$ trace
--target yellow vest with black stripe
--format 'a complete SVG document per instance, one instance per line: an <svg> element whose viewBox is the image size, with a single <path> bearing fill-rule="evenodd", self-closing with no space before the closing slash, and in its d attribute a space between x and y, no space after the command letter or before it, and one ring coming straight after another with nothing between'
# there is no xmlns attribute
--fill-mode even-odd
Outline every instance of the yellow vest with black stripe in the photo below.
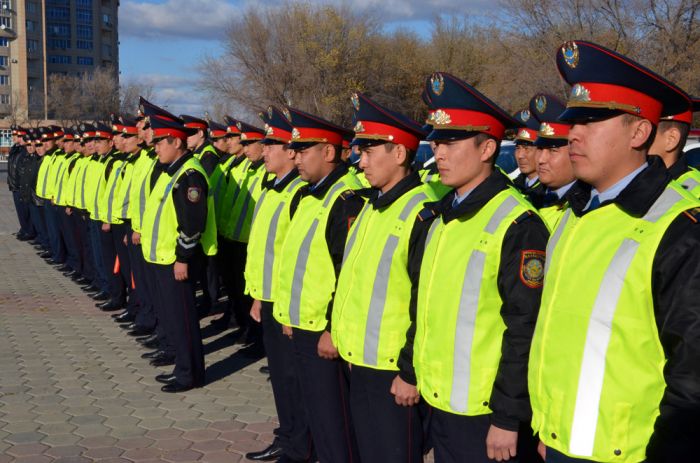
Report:
<svg viewBox="0 0 700 463"><path fill-rule="evenodd" d="M221 236L227 239L247 244L251 228L253 212L256 206L258 200L262 194L262 184L265 171L263 163L254 168L250 163L248 168L242 172L239 181L237 190L233 197L233 201L229 203L226 199L225 207L231 208L229 214L220 231Z"/></svg>
<svg viewBox="0 0 700 463"><path fill-rule="evenodd" d="M87 209L87 204L86 191L88 175L88 169L91 164L90 157L86 157L81 154L71 175L71 196L69 200L69 205L78 209L85 210Z"/></svg>
<svg viewBox="0 0 700 463"><path fill-rule="evenodd" d="M301 186L306 183L297 176L280 191L270 188L264 190L255 207L247 250L247 256L245 269L246 293L255 299L270 302L274 301L273 286L273 277L277 266L279 253L290 223L290 212L289 207L292 199Z"/></svg>
<svg viewBox="0 0 700 463"><path fill-rule="evenodd" d="M199 172L206 178L206 173L197 159L193 156L184 162L175 174L171 176L166 173L162 173L151 192L147 200L142 224L141 237L141 243L144 259L148 262L163 265L173 264L176 259L176 252L177 240L179 235L177 217L172 192L179 180L191 170ZM217 250L216 226L213 214L207 214L206 227L201 237L200 242L205 255L215 255ZM213 211L213 197L208 193L207 198L208 209Z"/></svg>
<svg viewBox="0 0 700 463"><path fill-rule="evenodd" d="M409 312L412 285L408 271L409 242L417 214L423 208L423 204L436 199L430 187L421 185L407 192L388 206L378 209L369 203L365 205L352 226L345 249L343 266L339 275L332 314L332 335L334 344L343 358L350 363L382 370L398 370L397 364L398 356L406 341L406 333L411 323Z"/></svg>
<svg viewBox="0 0 700 463"><path fill-rule="evenodd" d="M147 199L150 194L151 188L150 181L153 170L157 163L158 159L157 157L152 158L148 155L149 149L142 149L139 158L135 161L131 178L131 186L129 192L129 199L128 203L127 216L131 221L131 227L133 231L140 233Z"/></svg>
<svg viewBox="0 0 700 463"><path fill-rule="evenodd" d="M222 236L225 232L224 229L228 228L229 224L232 220L233 209L241 190L241 185L244 175L251 163L243 154L231 159L227 173L225 171L225 185L219 188L214 187L218 192L218 199L219 203L215 205L217 213L216 219L219 232ZM243 159L236 164L236 160L242 157Z"/></svg>
<svg viewBox="0 0 700 463"><path fill-rule="evenodd" d="M502 338L506 327L500 313L502 302L497 283L504 237L508 229L518 217L535 209L515 188L510 186L497 194L467 221L458 218L445 223L440 216L433 223L427 235L418 292L414 363L419 391L427 402L438 409L455 414L472 416L490 414L489 402L501 357Z"/></svg>
<svg viewBox="0 0 700 463"><path fill-rule="evenodd" d="M109 161L109 156L98 156L91 157L90 164L88 168L86 193L87 205L91 220L100 220L101 209L99 200L105 185L106 181L104 177L107 164Z"/></svg>
<svg viewBox="0 0 700 463"><path fill-rule="evenodd" d="M578 217L568 209L548 243L545 281L541 306L530 353L529 370L529 388L533 413L533 427L545 445L570 456L601 462L639 462L645 459L645 450L653 431L665 385L663 372L665 357L656 326L652 288L653 262L660 242L670 224L684 211L697 207L700 203L672 181L644 217L632 217L615 204L604 206Z"/></svg>
<svg viewBox="0 0 700 463"><path fill-rule="evenodd" d="M140 157L140 154L134 155L130 153L123 166L121 176L120 184L114 196L112 208L113 210L113 214L123 221L129 219L128 213L131 195L132 181L134 173L136 162Z"/></svg>
<svg viewBox="0 0 700 463"><path fill-rule="evenodd" d="M567 206L566 202L565 204L558 204L550 206L540 208L539 212L545 224L550 232L555 229L559 221L564 214Z"/></svg>
<svg viewBox="0 0 700 463"><path fill-rule="evenodd" d="M36 189L37 195L41 198L49 200L54 200L56 183L63 169L57 169L62 164L63 156L59 156L59 150L54 150L51 154L47 154L43 156L41 165L38 173Z"/></svg>
<svg viewBox="0 0 700 463"><path fill-rule="evenodd" d="M689 170L682 175L676 180L680 185L694 196L696 197L700 197L700 171L692 167L689 167Z"/></svg>
<svg viewBox="0 0 700 463"><path fill-rule="evenodd" d="M77 163L77 159L80 155L77 153L72 153L74 154L64 156L63 167L57 181L55 193L55 204L59 206L68 206L71 192L71 178L72 174L69 170L71 163L75 160ZM74 164L73 171L77 167Z"/></svg>
<svg viewBox="0 0 700 463"><path fill-rule="evenodd" d="M361 186L354 175L348 172L329 187L324 196L320 198L310 195L304 196L300 201L291 222L280 252L280 261L275 281L275 297L273 315L279 323L309 331L323 331L327 325L326 313L334 292L336 284L335 271L326 240L326 228L332 206L342 193L350 189L359 189Z"/></svg>
<svg viewBox="0 0 700 463"><path fill-rule="evenodd" d="M99 200L99 207L101 211L99 218L103 222L111 224L122 224L123 222L120 217L121 211L119 207L115 207L116 203L115 200L122 185L123 176L123 172L127 165L127 160L114 160L112 164L109 176L101 192Z"/></svg>

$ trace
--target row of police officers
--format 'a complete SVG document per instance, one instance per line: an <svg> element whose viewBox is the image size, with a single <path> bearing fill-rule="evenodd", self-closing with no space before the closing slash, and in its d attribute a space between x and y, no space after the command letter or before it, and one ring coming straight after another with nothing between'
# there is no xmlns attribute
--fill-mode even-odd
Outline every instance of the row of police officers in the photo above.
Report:
<svg viewBox="0 0 700 463"><path fill-rule="evenodd" d="M128 307L118 318L132 322L132 334L154 334L140 340L159 349L147 354L155 365L175 364L172 374L158 375L165 391L176 392L204 385L204 366L194 289L203 289L205 313L218 299L222 285L231 302L217 324L225 327L234 318L248 344L265 347L279 423L272 446L246 456L258 461L420 462L432 447L436 462L543 461L558 463L696 461L700 418L700 173L685 163L682 152L697 103L677 86L624 56L593 43L570 40L556 51L557 68L572 90L566 105L550 94L535 94L528 107L512 116L465 81L441 71L426 79L423 97L431 115L423 126L359 93L352 94L353 131L293 107L271 108L261 115L265 130L228 118L223 125L188 116L177 117L143 100L140 120L119 119L112 128L84 126L79 133L49 128L28 136L27 150L10 161L22 239L33 238L74 279L97 286L107 297L102 309ZM494 165L503 138L513 128L520 175L512 181ZM412 166L421 139L432 143L435 164L417 172ZM360 163L349 165L344 147L349 141Z"/></svg>

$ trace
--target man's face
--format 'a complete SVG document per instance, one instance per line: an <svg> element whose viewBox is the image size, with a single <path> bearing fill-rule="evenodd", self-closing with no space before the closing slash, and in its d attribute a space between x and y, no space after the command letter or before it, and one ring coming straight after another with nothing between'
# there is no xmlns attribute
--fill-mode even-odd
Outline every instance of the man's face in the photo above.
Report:
<svg viewBox="0 0 700 463"><path fill-rule="evenodd" d="M68 153L72 153L76 151L75 144L72 140L65 140L63 143L63 148L64 152Z"/></svg>
<svg viewBox="0 0 700 463"><path fill-rule="evenodd" d="M537 174L536 167L537 169L536 156L536 148L531 145L516 145L515 152L515 158L519 169L522 173L532 179Z"/></svg>
<svg viewBox="0 0 700 463"><path fill-rule="evenodd" d="M468 184L476 178L481 172L482 168L481 153L474 137L468 139L444 141L437 141L434 152L435 159L440 175L441 182L445 185L452 188L459 188Z"/></svg>
<svg viewBox="0 0 700 463"><path fill-rule="evenodd" d="M121 152L124 152L123 146L123 138L121 134L115 134L113 138L113 145L115 149Z"/></svg>
<svg viewBox="0 0 700 463"><path fill-rule="evenodd" d="M111 150L113 146L112 140L104 139L95 139L93 143L95 151L101 156L108 154Z"/></svg>
<svg viewBox="0 0 700 463"><path fill-rule="evenodd" d="M43 146L45 150L44 152L48 152L52 150L56 147L56 141L54 140L44 140L43 142Z"/></svg>
<svg viewBox="0 0 700 463"><path fill-rule="evenodd" d="M262 159L262 153L263 145L257 141L252 143L248 143L243 146L243 152L246 157L252 162L258 161L258 160Z"/></svg>
<svg viewBox="0 0 700 463"><path fill-rule="evenodd" d="M47 150L44 144L35 144L35 148L36 154L38 154L40 156L44 156Z"/></svg>
<svg viewBox="0 0 700 463"><path fill-rule="evenodd" d="M212 142L213 146L218 150L225 153L228 153L228 142L225 136L221 138L213 139Z"/></svg>
<svg viewBox="0 0 700 463"><path fill-rule="evenodd" d="M382 189L394 179L402 169L402 164L396 160L396 151L399 145L394 145L392 149L388 151L386 143L381 145L369 146L360 150L360 159L359 166L363 171L368 182L375 188Z"/></svg>
<svg viewBox="0 0 700 463"><path fill-rule="evenodd" d="M170 164L175 161L178 157L179 153L178 144L181 144L174 138L170 137L166 137L155 141L155 150L160 162L164 164Z"/></svg>
<svg viewBox="0 0 700 463"><path fill-rule="evenodd" d="M26 143L25 147L26 147L28 153L32 154L36 152L36 150L35 146L31 143Z"/></svg>
<svg viewBox="0 0 700 463"><path fill-rule="evenodd" d="M537 150L537 171L540 181L549 188L556 189L566 185L575 180L572 165L569 156L569 147L566 145L561 147L550 147L542 148Z"/></svg>
<svg viewBox="0 0 700 463"><path fill-rule="evenodd" d="M138 136L122 136L122 147L121 151L128 153L133 153L137 152L139 148L138 145Z"/></svg>
<svg viewBox="0 0 700 463"><path fill-rule="evenodd" d="M227 137L228 143L227 153L234 155L238 155L242 151L243 147L241 143L241 139L240 136L230 136L232 137Z"/></svg>
<svg viewBox="0 0 700 463"><path fill-rule="evenodd" d="M324 162L323 152L326 145L324 144L316 144L302 150L296 151L295 164L299 172L300 176L303 180L313 184L323 179L324 175Z"/></svg>
<svg viewBox="0 0 700 463"><path fill-rule="evenodd" d="M198 130L195 134L187 138L187 147L190 151L195 149L203 142L204 138L204 133L202 130Z"/></svg>
<svg viewBox="0 0 700 463"><path fill-rule="evenodd" d="M286 149L284 144L267 144L263 145L262 154L264 161L266 171L279 175L284 173L290 166L290 156L291 150Z"/></svg>
<svg viewBox="0 0 700 463"><path fill-rule="evenodd" d="M93 154L96 152L95 141L94 139L87 139L85 143L85 151L89 154Z"/></svg>

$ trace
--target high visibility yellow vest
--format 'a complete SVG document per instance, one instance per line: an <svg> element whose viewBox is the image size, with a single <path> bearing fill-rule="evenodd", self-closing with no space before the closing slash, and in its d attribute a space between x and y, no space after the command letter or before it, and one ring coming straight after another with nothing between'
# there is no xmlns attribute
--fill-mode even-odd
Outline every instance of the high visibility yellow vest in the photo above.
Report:
<svg viewBox="0 0 700 463"><path fill-rule="evenodd" d="M124 222L119 217L121 214L121 210L115 206L115 201L122 183L122 175L123 171L128 164L126 160L115 160L112 165L109 175L99 198L99 207L101 211L99 218L103 222L111 224L120 224Z"/></svg>
<svg viewBox="0 0 700 463"><path fill-rule="evenodd" d="M353 165L351 165L347 170L355 176L362 187L363 188L371 188L371 185L367 179L364 173L364 171L360 170L357 166Z"/></svg>
<svg viewBox="0 0 700 463"><path fill-rule="evenodd" d="M87 210L87 204L86 193L89 168L91 165L91 158L88 156L81 156L81 157L77 162L73 172L71 175L72 191L72 199L71 206L82 210Z"/></svg>
<svg viewBox="0 0 700 463"><path fill-rule="evenodd" d="M239 186L232 203L225 201L225 206L230 208L230 212L228 218L223 224L220 234L225 238L231 240L244 243L248 242L252 221L252 217L256 204L262 193L262 187L263 177L266 172L262 164L253 169L252 165L241 174Z"/></svg>
<svg viewBox="0 0 700 463"><path fill-rule="evenodd" d="M565 204L561 204L545 207L540 208L539 212L545 224L550 232L554 230L562 216L563 216L567 206L566 202Z"/></svg>
<svg viewBox="0 0 700 463"><path fill-rule="evenodd" d="M194 154L194 156L197 160L201 161L201 160L204 155L204 154L209 152L214 153L218 158L218 154L215 148L211 144L207 143L200 151Z"/></svg>
<svg viewBox="0 0 700 463"><path fill-rule="evenodd" d="M242 156L233 160L228 171L225 176L225 180L226 184L223 188L223 194L221 194L221 190L217 189L215 184L215 190L219 190L218 200L221 204L215 205L217 212L216 218L217 222L217 228L220 234L230 233L229 228L233 226L233 210L238 197L242 190L242 182L245 178L245 174L252 163L242 155ZM237 162L236 159L243 159Z"/></svg>
<svg viewBox="0 0 700 463"><path fill-rule="evenodd" d="M454 219L445 224L440 216L436 219L428 232L422 264L417 303L417 328L414 346L414 363L419 391L426 401L436 408L455 414L472 416L490 414L489 402L501 357L502 337L506 327L500 313L502 302L497 283L504 237L508 229L519 216L535 209L514 187L508 187L496 195L468 220Z"/></svg>
<svg viewBox="0 0 700 463"><path fill-rule="evenodd" d="M231 155L225 162L219 163L210 178L210 183L215 204L217 223L220 224L219 217L222 213L221 209L222 201L227 185L227 176L232 164L237 159Z"/></svg>
<svg viewBox="0 0 700 463"><path fill-rule="evenodd" d="M441 198L450 191L451 191L451 187L445 186L441 181L440 176L438 172L433 172L428 169L423 169L419 171L419 175L421 179L425 184L430 186L433 190L435 194L438 198Z"/></svg>
<svg viewBox="0 0 700 463"><path fill-rule="evenodd" d="M689 170L679 177L676 181L685 189L691 193L694 197L700 197L700 171L692 167L689 167Z"/></svg>
<svg viewBox="0 0 700 463"><path fill-rule="evenodd" d="M630 216L615 204L604 206L577 218L569 208L548 243L546 270L542 301L530 354L528 378L533 414L533 427L544 444L567 455L602 462L639 462L645 459L645 449L653 431L665 385L663 371L665 360L655 321L652 288L653 261L660 242L670 224L683 211L697 207L700 203L672 181L645 215L638 218Z"/></svg>
<svg viewBox="0 0 700 463"><path fill-rule="evenodd" d="M329 252L325 235L330 211L335 201L345 190L362 188L353 173L346 173L329 188L324 196L320 198L310 195L303 197L299 203L291 222L279 255L280 263L273 283L275 297L273 315L279 323L310 331L323 331L327 325L326 312L333 295L336 284L335 270Z"/></svg>
<svg viewBox="0 0 700 463"><path fill-rule="evenodd" d="M43 156L38 173L36 187L35 189L38 197L45 199L52 199L55 178L55 173L53 166L57 159L57 157L54 152L53 154Z"/></svg>
<svg viewBox="0 0 700 463"><path fill-rule="evenodd" d="M128 214L131 186L131 180L133 177L135 163L138 158L130 154L122 168L121 179L113 200L113 214L123 221L129 219ZM136 156L141 156L137 154Z"/></svg>
<svg viewBox="0 0 700 463"><path fill-rule="evenodd" d="M173 264L176 260L176 249L178 234L178 224L176 212L172 195L172 191L178 180L190 170L195 170L201 173L206 179L206 173L197 159L191 156L179 169L173 176L162 172L147 200L142 224L141 237L141 242L144 259L148 262L163 265ZM216 225L213 215L207 214L206 226L200 241L203 250L206 255L215 255L217 250ZM208 209L213 210L213 197L208 193L207 198Z"/></svg>
<svg viewBox="0 0 700 463"><path fill-rule="evenodd" d="M334 344L343 358L350 363L383 370L398 370L397 364L398 356L406 341L406 333L411 323L409 312L412 285L408 271L409 242L415 220L424 203L436 199L430 187L421 185L405 193L390 205L377 210L369 202L365 205L352 226L345 249L343 266L339 275L332 314L332 333Z"/></svg>
<svg viewBox="0 0 700 463"><path fill-rule="evenodd" d="M248 243L246 264L245 269L246 293L255 299L270 302L274 301L273 286L273 279L281 246L288 229L290 221L289 206L292 199L301 186L306 183L296 176L281 192L271 188L264 190L256 205L251 226L250 239Z"/></svg>
<svg viewBox="0 0 700 463"><path fill-rule="evenodd" d="M72 154L64 156L65 158L61 172L56 185L55 194L55 204L59 206L67 206L71 191L71 176L72 174L69 170L70 164L80 156L77 152ZM75 170L75 164L72 170Z"/></svg>
<svg viewBox="0 0 700 463"><path fill-rule="evenodd" d="M87 208L88 211L92 220L99 220L100 212L100 206L99 199L105 183L104 175L105 173L106 165L109 160L108 156L98 156L91 157L90 164L88 167L86 192Z"/></svg>
<svg viewBox="0 0 700 463"><path fill-rule="evenodd" d="M153 170L157 163L157 157L152 159L148 156L149 150L143 148L139 157L134 164L131 182L132 185L129 192L129 200L127 212L127 216L131 221L131 227L133 231L140 233L146 202L151 190L150 181Z"/></svg>

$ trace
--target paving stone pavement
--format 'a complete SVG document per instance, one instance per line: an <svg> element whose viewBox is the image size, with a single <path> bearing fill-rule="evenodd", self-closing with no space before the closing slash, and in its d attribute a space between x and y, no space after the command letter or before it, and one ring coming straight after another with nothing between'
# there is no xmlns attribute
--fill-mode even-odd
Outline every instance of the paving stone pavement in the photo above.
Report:
<svg viewBox="0 0 700 463"><path fill-rule="evenodd" d="M205 340L208 385L203 388L180 394L163 394L153 376L168 370L154 368L139 357L144 351L132 340L73 283L39 258L30 245L17 241L12 234L19 227L3 173L0 177L0 463L85 462L184 462L233 463L244 460L245 452L261 449L271 442L276 420L270 385L257 369L265 362L250 363L232 344L233 332L210 335ZM208 319L202 322L204 336L208 336Z"/></svg>

